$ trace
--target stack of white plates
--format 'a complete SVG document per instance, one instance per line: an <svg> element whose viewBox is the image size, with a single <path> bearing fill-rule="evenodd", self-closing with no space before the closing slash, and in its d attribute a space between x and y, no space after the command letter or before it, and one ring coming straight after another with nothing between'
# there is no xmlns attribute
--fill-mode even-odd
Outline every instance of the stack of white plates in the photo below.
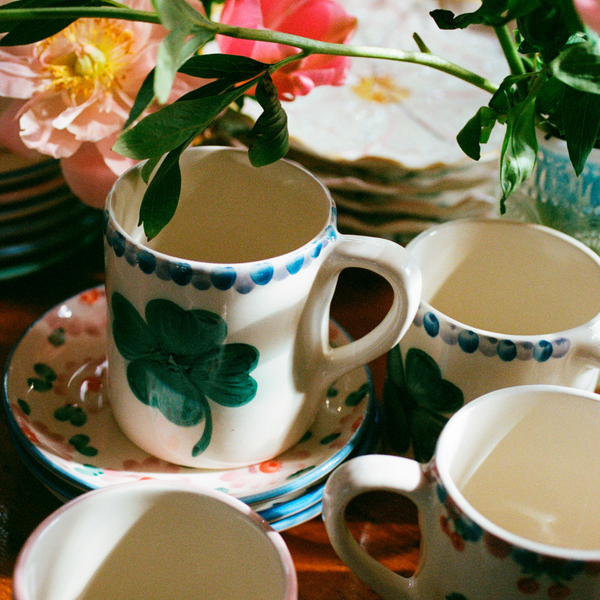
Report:
<svg viewBox="0 0 600 600"><path fill-rule="evenodd" d="M90 490L121 482L149 479L186 481L224 491L246 502L278 530L287 529L320 514L324 483L331 471L349 457L374 451L379 441L379 413L368 370L360 368L342 377L327 393L315 422L301 441L282 455L258 465L228 470L204 470L177 466L149 455L132 444L122 433L114 420L105 390L106 302L104 287L94 288L67 300L47 313L24 334L9 358L4 381L4 402L10 434L17 449L30 470L63 502ZM331 342L335 345L346 343L348 338L340 328L332 323L330 329Z"/></svg>
<svg viewBox="0 0 600 600"><path fill-rule="evenodd" d="M456 135L480 107L488 103L491 95L452 76L424 66L377 59L354 58L345 85L339 87L321 86L285 105L291 139L290 157L303 164L329 186L338 205L340 229L371 235L378 235L402 241L417 234L435 222L470 216L489 216L495 213L498 195L498 160L502 134L499 127L478 163L466 157L456 142ZM348 12L358 18L358 28L351 44L418 51L412 36L416 31L433 53L497 82L502 80L508 69L499 44L492 32L476 29L440 31L429 13L442 5L439 0L339 0ZM473 8L467 0L448 7L461 14ZM255 119L260 112L253 103L247 103L245 110Z"/></svg>
<svg viewBox="0 0 600 600"><path fill-rule="evenodd" d="M0 281L28 274L57 263L87 248L102 236L102 213L85 205L73 195L62 177L59 161L45 157L26 159L0 149Z"/></svg>

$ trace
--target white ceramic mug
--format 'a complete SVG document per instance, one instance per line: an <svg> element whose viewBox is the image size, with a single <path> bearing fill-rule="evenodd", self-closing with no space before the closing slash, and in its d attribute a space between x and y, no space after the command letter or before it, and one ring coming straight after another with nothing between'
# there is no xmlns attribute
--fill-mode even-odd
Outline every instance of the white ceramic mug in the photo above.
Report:
<svg viewBox="0 0 600 600"><path fill-rule="evenodd" d="M420 297L420 274L408 251L388 240L340 234L336 228L336 209L326 188L302 167L284 160L258 170L250 165L245 151L228 148L193 148L182 154L182 193L176 216L158 236L148 243L138 223L139 207L145 187L139 165L126 173L116 183L107 200L106 253L106 283L109 308L108 345L109 398L114 416L126 436L146 451L173 463L202 468L227 468L267 461L297 443L310 427L321 404L327 401L326 390L342 375L371 361L395 345L414 317ZM329 348L329 307L339 273L346 267L360 267L376 271L389 281L394 291L393 305L381 324L361 339L340 348Z"/></svg>
<svg viewBox="0 0 600 600"><path fill-rule="evenodd" d="M41 523L28 539L18 557L13 578L13 597L17 600L100 600L123 598L130 600L164 600L171 597L180 600L297 600L297 581L293 561L282 537L244 503L223 493L183 483L145 481L115 485L86 493L63 506Z"/></svg>
<svg viewBox="0 0 600 600"><path fill-rule="evenodd" d="M459 220L432 227L407 245L420 267L423 278L422 301L413 323L397 347L390 351L384 397L386 436L393 452L414 457L423 462L431 458L438 435L449 416L469 401L498 388L526 384L552 384L594 390L598 377L600 362L600 257L578 241L553 229L530 224L491 219L487 220Z"/></svg>
<svg viewBox="0 0 600 600"><path fill-rule="evenodd" d="M473 401L450 418L439 439L434 459L426 465L401 456L369 455L353 459L336 470L326 484L322 513L330 540L338 555L359 577L386 600L534 600L566 598L592 600L600 597L600 429L600 395L565 387L533 385L501 389ZM422 538L421 555L414 575L407 578L396 574L367 554L350 533L344 517L345 508L354 497L378 489L405 495L417 504Z"/></svg>

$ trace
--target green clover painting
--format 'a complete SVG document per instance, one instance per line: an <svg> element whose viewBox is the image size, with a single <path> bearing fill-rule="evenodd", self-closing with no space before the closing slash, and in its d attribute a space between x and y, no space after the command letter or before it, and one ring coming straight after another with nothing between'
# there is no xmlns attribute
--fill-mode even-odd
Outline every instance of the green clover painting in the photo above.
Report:
<svg viewBox="0 0 600 600"><path fill-rule="evenodd" d="M223 406L233 408L245 405L255 397L258 383L249 375L258 364L259 352L254 346L241 343L224 343L227 336L227 324L219 315L205 310L185 310L169 300L154 299L146 304L144 319L123 295L116 293L112 297L112 327L115 344L119 352L127 362L127 379L132 392L139 401L160 411L170 422L182 427L193 427L204 421L205 425L201 438L192 450L192 456L199 456L210 444L212 433L212 416L209 400Z"/></svg>

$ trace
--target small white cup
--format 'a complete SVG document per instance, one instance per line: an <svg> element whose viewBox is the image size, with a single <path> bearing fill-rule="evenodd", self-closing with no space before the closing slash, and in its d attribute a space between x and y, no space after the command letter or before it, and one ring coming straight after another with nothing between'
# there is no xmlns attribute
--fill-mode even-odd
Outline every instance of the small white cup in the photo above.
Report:
<svg viewBox="0 0 600 600"><path fill-rule="evenodd" d="M232 468L266 461L292 447L305 435L327 398L327 390L340 376L373 360L394 346L411 322L420 300L420 275L409 252L389 240L339 234L336 228L336 210L329 192L312 174L295 164L284 160L258 170L251 166L244 150L213 148L192 148L181 155L182 193L175 217L159 235L149 242L138 225L139 206L146 188L139 165L118 179L107 201L106 254L106 282L109 307L108 332L108 388L113 415L126 436L145 451L171 462L197 468ZM333 350L329 344L329 307L339 273L346 267L363 267L385 276L394 290L394 302L384 321L361 339Z"/></svg>
<svg viewBox="0 0 600 600"><path fill-rule="evenodd" d="M179 483L145 481L115 485L86 493L60 508L40 524L26 542L17 560L13 580L13 596L15 600L102 600L122 598L129 600L198 600L297 600L297 581L293 561L282 537L244 503L223 493Z"/></svg>
<svg viewBox="0 0 600 600"><path fill-rule="evenodd" d="M401 456L371 455L355 458L336 469L326 483L322 514L332 545L344 562L385 600L546 600L550 599L597 600L600 596L600 437L600 395L558 386L531 385L500 389L473 401L452 416L440 437L433 460L426 465ZM354 538L345 520L345 509L354 496L378 490L397 493L413 500L418 508L422 541L420 557L413 577L397 575L367 553Z"/></svg>
<svg viewBox="0 0 600 600"><path fill-rule="evenodd" d="M449 417L464 404L493 390L516 385L547 384L567 386L594 391L600 366L600 256L576 240L556 230L542 226L499 219L467 219L453 221L432 227L411 241L407 247L419 265L423 280L422 298L415 319L398 345L389 354L384 404L388 440L394 452L414 457L423 462L431 459L438 435Z"/></svg>

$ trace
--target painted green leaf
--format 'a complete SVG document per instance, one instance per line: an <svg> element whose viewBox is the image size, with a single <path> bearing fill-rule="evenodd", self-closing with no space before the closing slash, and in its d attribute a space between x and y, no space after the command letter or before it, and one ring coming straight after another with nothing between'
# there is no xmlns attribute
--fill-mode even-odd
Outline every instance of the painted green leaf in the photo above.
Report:
<svg viewBox="0 0 600 600"><path fill-rule="evenodd" d="M115 344L120 354L127 360L131 360L155 354L159 346L158 340L146 323L141 317L135 308L122 294L115 292L111 298L111 307L113 316L112 331Z"/></svg>
<svg viewBox="0 0 600 600"><path fill-rule="evenodd" d="M157 408L169 421L179 426L188 427L197 425L205 416L207 404L202 392L195 386L191 384L189 380L181 370L167 363L143 359L136 359L127 366L127 376L129 384L133 392L138 399L149 406Z"/></svg>
<svg viewBox="0 0 600 600"><path fill-rule="evenodd" d="M145 313L147 325L157 337L163 350L168 353L191 361L201 356L216 351L223 343L227 334L227 327L225 321L217 314L204 310L187 311L171 301L160 299L154 299L147 303Z"/></svg>
<svg viewBox="0 0 600 600"><path fill-rule="evenodd" d="M155 71L153 68L143 81L143 82L136 96L133 107L130 111L128 118L123 126L124 130L129 128L137 119L141 117L143 113L150 105L154 99L154 77Z"/></svg>
<svg viewBox="0 0 600 600"><path fill-rule="evenodd" d="M258 351L252 346L244 344L228 344L221 347L215 354L212 360L205 360L195 365L189 373L190 380L213 401L223 406L232 407L242 406L250 401L255 397L257 390L257 382L248 374L256 367L259 357Z"/></svg>
<svg viewBox="0 0 600 600"><path fill-rule="evenodd" d="M425 462L430 461L433 456L439 436L448 419L437 413L417 406L411 413L410 425L412 437L413 450L416 461Z"/></svg>
<svg viewBox="0 0 600 600"><path fill-rule="evenodd" d="M191 427L205 420L201 438L192 449L192 455L197 456L208 447L212 434L212 415L208 399L227 407L241 406L254 398L258 384L249 374L258 364L259 353L253 346L240 343L224 344L228 329L225 322L218 314L203 310L187 311L169 300L155 299L148 302L145 312L146 322L142 319L130 302L120 295L116 295L113 326L117 320L122 321L119 330L123 336L129 335L128 341L122 341L116 346L130 362L127 366L127 377L130 388L137 399L147 406L158 409L167 419L178 426Z"/></svg>
<svg viewBox="0 0 600 600"><path fill-rule="evenodd" d="M57 375L54 369L48 365L44 363L36 363L33 368L36 374L38 375L46 381L51 382L55 381L57 379Z"/></svg>
<svg viewBox="0 0 600 600"><path fill-rule="evenodd" d="M457 403L453 393L450 397L446 396L447 386L443 384L441 371L434 359L425 352L416 348L411 348L407 354L405 364L407 387L409 393L418 405L440 412L450 412Z"/></svg>

